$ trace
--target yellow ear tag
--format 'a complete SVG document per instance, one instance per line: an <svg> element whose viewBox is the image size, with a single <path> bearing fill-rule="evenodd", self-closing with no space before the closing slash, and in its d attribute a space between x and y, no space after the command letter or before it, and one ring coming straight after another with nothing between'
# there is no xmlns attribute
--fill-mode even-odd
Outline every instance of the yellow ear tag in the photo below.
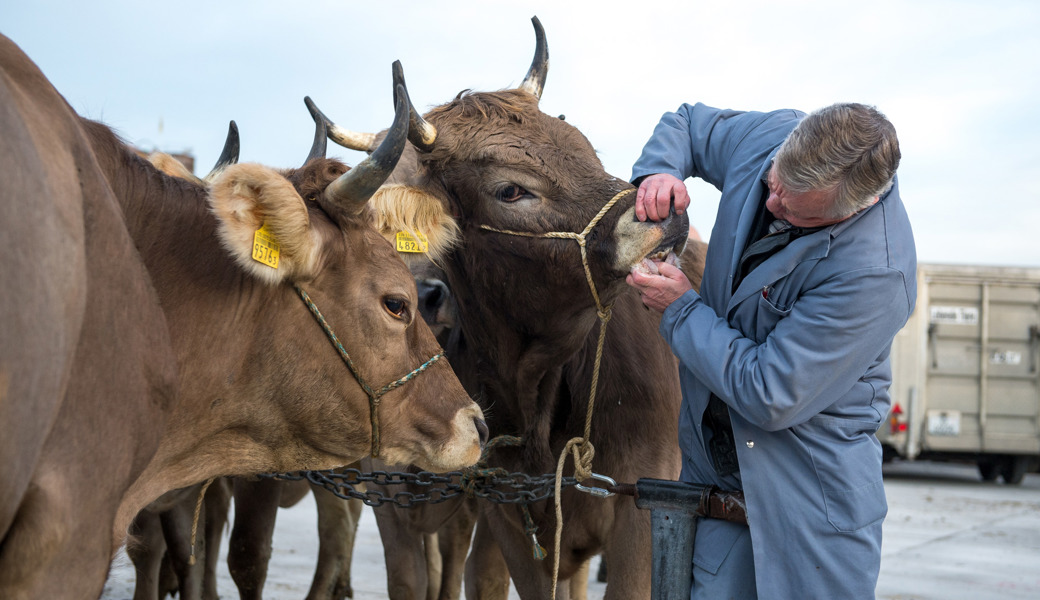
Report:
<svg viewBox="0 0 1040 600"><path fill-rule="evenodd" d="M396 234L396 249L398 252L411 253L424 253L428 252L428 239L421 233L417 233L414 237L411 233L402 231Z"/></svg>
<svg viewBox="0 0 1040 600"><path fill-rule="evenodd" d="M280 245L277 241L265 222L254 234L252 257L256 261L271 267L277 270L279 264L280 250Z"/></svg>

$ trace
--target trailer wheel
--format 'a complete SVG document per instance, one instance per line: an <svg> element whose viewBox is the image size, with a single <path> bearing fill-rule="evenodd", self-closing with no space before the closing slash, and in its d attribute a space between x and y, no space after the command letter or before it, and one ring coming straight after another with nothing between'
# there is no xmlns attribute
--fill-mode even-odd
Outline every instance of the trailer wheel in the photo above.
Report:
<svg viewBox="0 0 1040 600"><path fill-rule="evenodd" d="M1025 456L1011 456L1006 459L1001 469L1001 474L1005 482L1009 484L1016 485L1021 483L1027 470L1031 464L1031 457Z"/></svg>
<svg viewBox="0 0 1040 600"><path fill-rule="evenodd" d="M996 461L990 460L982 460L977 463L979 472L982 479L987 482L994 482L1000 474L1001 469L999 467Z"/></svg>

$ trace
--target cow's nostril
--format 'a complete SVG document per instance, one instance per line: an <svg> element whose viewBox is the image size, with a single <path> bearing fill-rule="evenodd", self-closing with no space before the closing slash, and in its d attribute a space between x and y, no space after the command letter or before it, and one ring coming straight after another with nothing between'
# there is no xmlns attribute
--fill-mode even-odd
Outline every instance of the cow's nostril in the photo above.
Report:
<svg viewBox="0 0 1040 600"><path fill-rule="evenodd" d="M446 285L442 281L434 279L417 280L417 286L419 305L419 309L422 317L430 324L436 323L436 314L449 298L450 293Z"/></svg>
<svg viewBox="0 0 1040 600"><path fill-rule="evenodd" d="M478 433L480 445L483 450L489 438L489 432L488 428L483 420L478 418L474 417L474 422L476 426Z"/></svg>

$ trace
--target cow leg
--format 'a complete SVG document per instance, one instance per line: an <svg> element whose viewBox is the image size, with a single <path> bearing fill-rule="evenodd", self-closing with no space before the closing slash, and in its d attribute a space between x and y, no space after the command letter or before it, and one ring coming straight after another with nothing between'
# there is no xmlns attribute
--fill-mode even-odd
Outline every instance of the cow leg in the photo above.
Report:
<svg viewBox="0 0 1040 600"><path fill-rule="evenodd" d="M478 516L471 550L465 566L465 600L507 600L509 593L509 571L499 545L492 536L485 510ZM498 507L487 509L494 510Z"/></svg>
<svg viewBox="0 0 1040 600"><path fill-rule="evenodd" d="M235 518L229 542L227 562L231 576L237 587L242 600L261 600L267 569L271 555L272 539L281 491L281 482L276 480L262 480L254 482L235 479L233 483L235 510Z"/></svg>
<svg viewBox="0 0 1040 600"><path fill-rule="evenodd" d="M425 600L438 600L444 571L442 554L440 548L438 532L427 534L423 534L423 541L424 555L426 563L427 585Z"/></svg>
<svg viewBox="0 0 1040 600"><path fill-rule="evenodd" d="M356 533L363 505L359 499L345 500L319 486L311 486L317 507L318 520L319 550L316 569L307 600L341 600L347 597L354 597L351 585L351 565Z"/></svg>
<svg viewBox="0 0 1040 600"><path fill-rule="evenodd" d="M388 597L392 600L425 600L427 585L427 568L422 536L409 525L406 515L397 512L401 510L389 504L373 508L383 545L387 576Z"/></svg>
<svg viewBox="0 0 1040 600"><path fill-rule="evenodd" d="M193 525L195 507L201 486L197 485L190 488L190 493L185 494L181 500L160 514L159 517L166 542L168 556L179 583L179 599L184 600L201 600L202 582L206 552L205 543L199 543L196 539L195 554L196 564L191 564L192 547L191 532ZM203 510L199 516L199 530L204 532L206 515Z"/></svg>
<svg viewBox="0 0 1040 600"><path fill-rule="evenodd" d="M638 509L631 497L619 496L615 499L615 521L604 550L603 559L606 563L607 583L604 600L627 600L641 598L649 600L651 581L651 562L652 544L649 511Z"/></svg>
<svg viewBox="0 0 1040 600"><path fill-rule="evenodd" d="M205 523L205 565L202 588L202 596L204 600L218 600L217 583L217 573L219 557L219 549L222 542L224 528L226 524L231 500L231 482L226 478L219 478L211 484L206 493L204 501Z"/></svg>
<svg viewBox="0 0 1040 600"><path fill-rule="evenodd" d="M471 499L466 499L458 511L442 526L437 535L441 559L442 572L439 586L439 593L434 600L459 600L461 596L466 559L470 546L476 518L477 507L475 501Z"/></svg>
<svg viewBox="0 0 1040 600"><path fill-rule="evenodd" d="M569 590L571 600L587 600L587 596L588 580L590 572L590 566L592 558L583 563L576 573L569 579Z"/></svg>
<svg viewBox="0 0 1040 600"><path fill-rule="evenodd" d="M158 583L158 596L160 600L164 599L168 596L176 596L179 590L179 586L178 577L174 570L168 553L164 552L160 567Z"/></svg>
<svg viewBox="0 0 1040 600"><path fill-rule="evenodd" d="M133 600L159 600L160 596L159 586L161 570L163 566L163 558L166 553L166 544L158 515L145 509L136 516L129 529L130 537L127 542L126 551L134 566L136 575Z"/></svg>
<svg viewBox="0 0 1040 600"><path fill-rule="evenodd" d="M475 568L481 571L477 598L506 598L506 595L484 595L484 588L500 589L495 579L504 577L511 580L520 598L524 600L534 600L547 597L552 584L553 548L545 542L545 535L540 540L549 554L542 560L534 559L530 537L523 532L518 507L504 504L490 506L484 510L478 523L470 560L477 556L492 554L489 543L481 533L483 523L492 537L491 543L497 543L500 559L505 566L496 566L486 561L483 565ZM560 561L560 571L556 589L556 600L568 600L570 596L570 578L580 565L568 551L568 532L565 526L562 544L566 550ZM467 564L467 587L470 582L470 564ZM478 540L485 549L478 549ZM504 574L495 573L504 569Z"/></svg>

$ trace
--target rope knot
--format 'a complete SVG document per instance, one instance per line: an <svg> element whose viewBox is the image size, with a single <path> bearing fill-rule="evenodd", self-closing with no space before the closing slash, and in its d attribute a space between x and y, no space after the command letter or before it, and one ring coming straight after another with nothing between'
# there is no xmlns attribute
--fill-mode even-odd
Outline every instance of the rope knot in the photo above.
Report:
<svg viewBox="0 0 1040 600"><path fill-rule="evenodd" d="M489 468L488 464L489 454L492 449L498 447L519 446L523 444L523 439L517 436L499 435L488 441L477 463L463 470L460 479L460 488L470 497L475 497L475 491L480 487L487 487L492 479L497 476L510 474L507 470L502 468Z"/></svg>
<svg viewBox="0 0 1040 600"><path fill-rule="evenodd" d="M570 453L574 461L574 468L575 478L579 481L584 481L592 476L592 464L595 453L595 449L591 441L581 438L576 437L568 441L561 456L559 467L561 467L568 452Z"/></svg>

